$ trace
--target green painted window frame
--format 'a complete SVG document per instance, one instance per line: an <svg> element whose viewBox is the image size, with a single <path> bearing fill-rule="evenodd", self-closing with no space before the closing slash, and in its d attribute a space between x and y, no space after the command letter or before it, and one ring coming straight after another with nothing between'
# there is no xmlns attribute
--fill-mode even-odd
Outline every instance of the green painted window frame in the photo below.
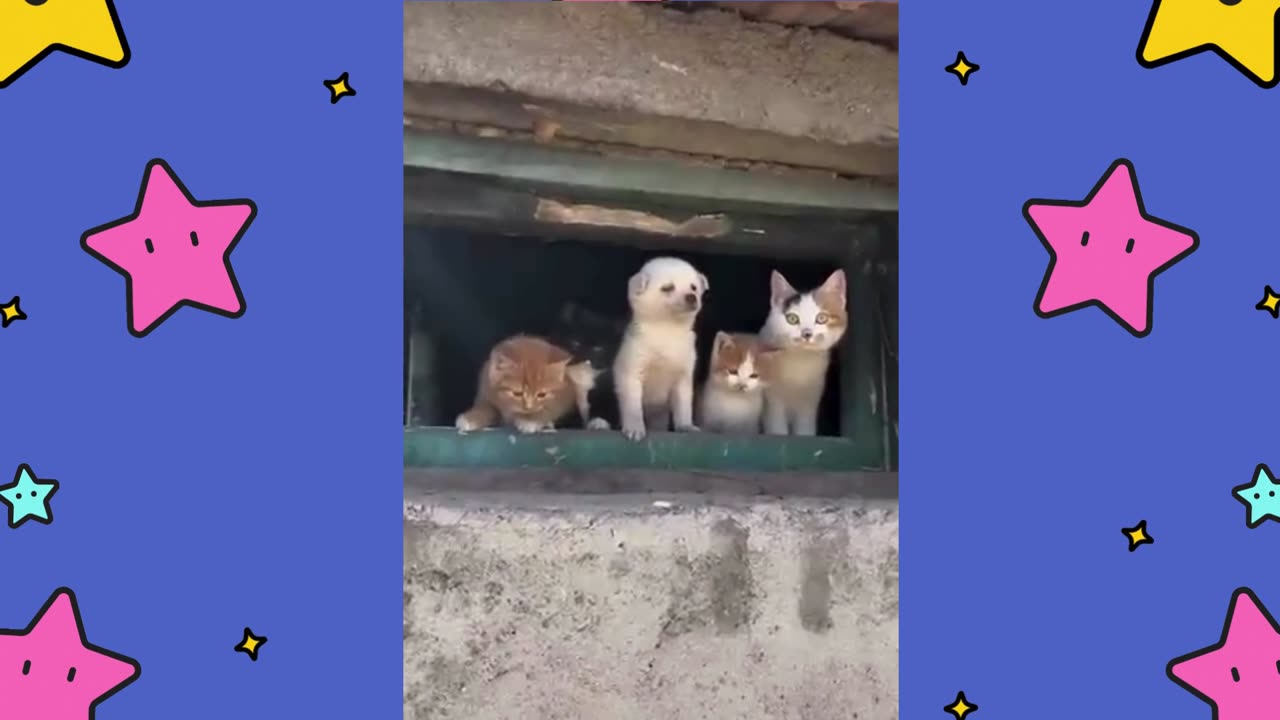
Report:
<svg viewBox="0 0 1280 720"><path fill-rule="evenodd" d="M734 437L704 433L654 433L641 442L630 442L616 432L562 430L551 434L523 435L501 428L463 434L446 427L405 427L405 468L483 468L638 469L737 472L842 472L897 471L897 363L896 222L867 222L865 237L850 240L847 257L832 259L843 266L849 279L850 327L841 349L842 437L805 438L761 436ZM474 217L474 207L463 220L443 218L437 224L481 230L488 224ZM590 202L602 202L599 188L590 195ZM406 197L406 226L425 223L410 221ZM420 167L429 164L419 155L413 164ZM485 180L501 185L501 178L485 176ZM487 229L503 229L502 223L493 223ZM477 175L467 175L468 182L474 182ZM627 196L623 202L634 202L634 196Z"/></svg>

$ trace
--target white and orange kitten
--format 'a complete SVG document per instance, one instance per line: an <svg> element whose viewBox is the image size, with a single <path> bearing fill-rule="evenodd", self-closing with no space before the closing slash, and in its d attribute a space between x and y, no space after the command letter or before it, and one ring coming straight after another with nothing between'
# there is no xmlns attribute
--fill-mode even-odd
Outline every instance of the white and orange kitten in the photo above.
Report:
<svg viewBox="0 0 1280 720"><path fill-rule="evenodd" d="M817 433L817 417L832 353L847 329L846 275L842 270L835 270L819 288L800 293L777 271L772 272L770 311L760 336L766 344L781 351L775 362L775 378L765 390L764 427L766 433L776 435L812 436Z"/></svg>
<svg viewBox="0 0 1280 720"><path fill-rule="evenodd" d="M768 349L753 335L718 332L714 339L707 378L700 393L698 407L698 424L704 430L717 433L756 434L760 433L765 390L773 374L775 360L780 351Z"/></svg>

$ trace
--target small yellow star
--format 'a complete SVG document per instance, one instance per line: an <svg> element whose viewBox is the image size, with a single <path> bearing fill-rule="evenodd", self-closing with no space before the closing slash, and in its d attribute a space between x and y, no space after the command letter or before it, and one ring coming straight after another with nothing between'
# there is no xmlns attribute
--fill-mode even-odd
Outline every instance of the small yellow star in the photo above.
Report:
<svg viewBox="0 0 1280 720"><path fill-rule="evenodd" d="M343 72L336 80L325 80L324 84L331 92L331 103L336 104L341 98L349 95L353 96L357 93L349 84L349 77L347 72Z"/></svg>
<svg viewBox="0 0 1280 720"><path fill-rule="evenodd" d="M250 660L257 662L259 647L267 642L267 637L263 636L255 636L247 626L244 630L244 638L234 649L238 652L243 652L250 656Z"/></svg>
<svg viewBox="0 0 1280 720"><path fill-rule="evenodd" d="M952 64L943 68L948 72L958 77L962 85L967 85L968 80L970 75L981 69L978 64L970 62L965 56L964 52L960 51L957 55L956 61Z"/></svg>
<svg viewBox="0 0 1280 720"><path fill-rule="evenodd" d="M943 707L944 711L950 714L958 720L962 720L969 714L978 710L978 706L968 702L963 691L960 691L953 703Z"/></svg>
<svg viewBox="0 0 1280 720"><path fill-rule="evenodd" d="M1147 532L1147 520L1141 520L1134 528L1122 528L1122 532L1129 540L1129 551L1132 552L1138 547L1145 544L1154 544L1154 539Z"/></svg>
<svg viewBox="0 0 1280 720"><path fill-rule="evenodd" d="M1274 291L1270 285L1266 285L1264 289L1264 297L1255 307L1259 310L1264 310L1269 312L1273 318L1280 318L1280 296Z"/></svg>
<svg viewBox="0 0 1280 720"><path fill-rule="evenodd" d="M27 319L27 315L19 308L20 296L14 296L9 303L0 305L0 328L7 328L13 321Z"/></svg>

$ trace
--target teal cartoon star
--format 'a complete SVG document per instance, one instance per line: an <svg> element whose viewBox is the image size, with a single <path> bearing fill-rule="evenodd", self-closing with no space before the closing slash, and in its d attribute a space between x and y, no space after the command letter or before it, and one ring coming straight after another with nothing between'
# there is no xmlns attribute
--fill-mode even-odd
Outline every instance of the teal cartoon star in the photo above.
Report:
<svg viewBox="0 0 1280 720"><path fill-rule="evenodd" d="M1259 464L1256 469L1253 481L1233 488L1233 495L1247 507L1246 526L1254 529L1268 518L1280 521L1280 498L1277 494L1280 486L1266 464Z"/></svg>
<svg viewBox="0 0 1280 720"><path fill-rule="evenodd" d="M17 528L29 519L44 524L49 524L54 520L49 502L59 487L58 481L51 479L38 479L28 464L19 465L14 480L11 484L0 486L0 500L9 510L9 528Z"/></svg>

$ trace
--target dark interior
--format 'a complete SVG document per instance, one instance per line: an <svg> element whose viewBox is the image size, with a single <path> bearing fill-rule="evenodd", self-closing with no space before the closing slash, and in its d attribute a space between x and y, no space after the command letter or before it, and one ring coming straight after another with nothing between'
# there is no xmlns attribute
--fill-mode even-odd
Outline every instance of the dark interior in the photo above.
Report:
<svg viewBox="0 0 1280 720"><path fill-rule="evenodd" d="M515 333L548 334L566 302L623 322L627 319L626 280L648 259L661 253L622 245L511 236L433 227L406 227L406 339L416 318L418 335L428 339L414 365L431 367L427 374L414 379L414 425L452 425L454 417L473 401L479 368L495 343ZM837 267L831 263L774 260L732 254L674 253L688 260L708 277L711 288L697 323L699 342L699 384L704 376L711 342L716 331L757 332L764 322L768 308L770 271L780 269L797 288L814 287ZM839 355L835 354L819 418L819 434L840 435ZM608 390L593 397L593 403L616 428L616 403ZM578 427L576 416L565 422L565 427ZM406 340L406 368L410 343Z"/></svg>

